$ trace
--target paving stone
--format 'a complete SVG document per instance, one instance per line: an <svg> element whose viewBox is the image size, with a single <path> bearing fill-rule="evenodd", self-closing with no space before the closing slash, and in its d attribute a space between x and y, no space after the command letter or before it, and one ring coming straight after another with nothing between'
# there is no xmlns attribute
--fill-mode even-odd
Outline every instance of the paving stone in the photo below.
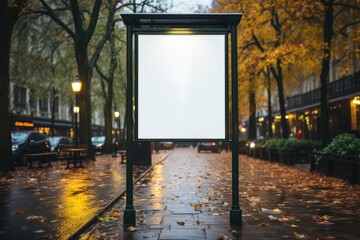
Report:
<svg viewBox="0 0 360 240"><path fill-rule="evenodd" d="M159 238L159 240L168 240L172 239L181 240L185 239L188 240L206 239L205 233L204 230L200 229L194 229L190 228L190 229L185 228L183 229L173 229L169 230L165 229L161 231Z"/></svg>

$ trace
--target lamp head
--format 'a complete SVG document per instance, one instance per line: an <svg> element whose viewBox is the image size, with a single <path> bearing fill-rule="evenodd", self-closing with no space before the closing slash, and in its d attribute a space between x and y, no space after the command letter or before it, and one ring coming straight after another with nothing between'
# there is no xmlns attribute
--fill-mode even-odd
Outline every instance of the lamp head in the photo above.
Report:
<svg viewBox="0 0 360 240"><path fill-rule="evenodd" d="M73 92L77 93L78 91L79 93L82 87L82 83L77 76L76 76L74 80L74 81L71 82L71 84Z"/></svg>
<svg viewBox="0 0 360 240"><path fill-rule="evenodd" d="M78 106L74 106L73 111L75 113L79 113L80 109Z"/></svg>

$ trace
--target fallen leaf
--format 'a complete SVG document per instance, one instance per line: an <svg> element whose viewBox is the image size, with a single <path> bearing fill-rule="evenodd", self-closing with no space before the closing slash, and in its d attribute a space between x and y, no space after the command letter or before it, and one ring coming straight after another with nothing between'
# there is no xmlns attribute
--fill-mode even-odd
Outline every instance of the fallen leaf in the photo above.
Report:
<svg viewBox="0 0 360 240"><path fill-rule="evenodd" d="M221 236L217 239L220 240L227 240L230 238L228 236L224 235Z"/></svg>
<svg viewBox="0 0 360 240"><path fill-rule="evenodd" d="M119 218L120 216L120 214L115 212L111 214L111 217L114 218Z"/></svg>
<svg viewBox="0 0 360 240"><path fill-rule="evenodd" d="M279 209L277 208L275 209L274 209L270 212L273 214L279 214L283 212Z"/></svg>
<svg viewBox="0 0 360 240"><path fill-rule="evenodd" d="M303 234L299 234L301 233L294 232L295 239L296 238L303 239L307 237Z"/></svg>
<svg viewBox="0 0 360 240"><path fill-rule="evenodd" d="M99 221L106 222L110 220L110 217L105 215L101 215L103 216L99 216L97 217Z"/></svg>
<svg viewBox="0 0 360 240"><path fill-rule="evenodd" d="M131 226L127 228L127 230L133 232L137 230L137 228L132 226Z"/></svg>
<svg viewBox="0 0 360 240"><path fill-rule="evenodd" d="M201 223L199 222L201 221L197 220L194 222L199 225Z"/></svg>
<svg viewBox="0 0 360 240"><path fill-rule="evenodd" d="M264 213L270 213L272 211L270 210L265 208L261 208L261 211Z"/></svg>
<svg viewBox="0 0 360 240"><path fill-rule="evenodd" d="M185 225L185 222L183 221L177 221L175 222L179 225Z"/></svg>
<svg viewBox="0 0 360 240"><path fill-rule="evenodd" d="M30 220L35 219L39 219L44 218L42 216L30 215L31 216L27 216L26 219Z"/></svg>
<svg viewBox="0 0 360 240"><path fill-rule="evenodd" d="M268 218L272 220L277 220L278 218L272 215L268 215Z"/></svg>
<svg viewBox="0 0 360 240"><path fill-rule="evenodd" d="M17 215L24 213L24 210L18 210L14 213Z"/></svg>

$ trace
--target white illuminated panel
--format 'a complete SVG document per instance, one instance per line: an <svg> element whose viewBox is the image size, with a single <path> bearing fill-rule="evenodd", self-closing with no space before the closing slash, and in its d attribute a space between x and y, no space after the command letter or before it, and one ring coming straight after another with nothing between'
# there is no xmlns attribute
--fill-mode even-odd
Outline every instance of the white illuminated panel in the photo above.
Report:
<svg viewBox="0 0 360 240"><path fill-rule="evenodd" d="M225 35L154 35L138 34L138 120L137 124L138 130L138 139L225 139L225 40Z"/></svg>

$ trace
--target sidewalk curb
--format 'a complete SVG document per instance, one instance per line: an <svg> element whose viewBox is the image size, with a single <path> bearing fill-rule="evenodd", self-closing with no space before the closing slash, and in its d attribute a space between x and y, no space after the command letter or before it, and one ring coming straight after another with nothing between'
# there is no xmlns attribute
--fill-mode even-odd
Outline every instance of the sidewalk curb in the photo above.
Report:
<svg viewBox="0 0 360 240"><path fill-rule="evenodd" d="M97 222L98 222L98 217L99 217L112 207L125 195L126 195L126 189L119 194L119 195L114 198L103 208L98 211L93 217L80 227L80 228L67 238L68 240L72 240L79 239L79 237L87 231L91 226ZM159 161L144 172L136 179L134 181L134 185L139 181L149 172L154 169L157 165L161 163L170 156L173 152L173 151L166 155Z"/></svg>

